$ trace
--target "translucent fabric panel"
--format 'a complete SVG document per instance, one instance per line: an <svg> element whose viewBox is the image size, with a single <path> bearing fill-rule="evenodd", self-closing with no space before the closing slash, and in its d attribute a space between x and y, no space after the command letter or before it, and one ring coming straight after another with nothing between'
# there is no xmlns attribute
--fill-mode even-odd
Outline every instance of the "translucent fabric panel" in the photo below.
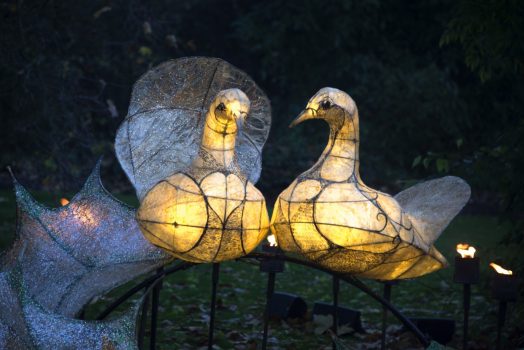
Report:
<svg viewBox="0 0 524 350"><path fill-rule="evenodd" d="M140 200L157 183L178 171L186 169L197 156L204 126L206 112L219 91L234 88L242 90L248 97L251 103L250 113L237 140L237 161L242 171L252 183L257 183L261 170L261 152L269 133L271 118L270 103L264 93L247 74L219 58L195 57L187 57L166 62L148 71L135 83L127 116L118 130L115 141L115 150L121 165L135 188Z"/></svg>
<svg viewBox="0 0 524 350"><path fill-rule="evenodd" d="M1 264L3 271L19 264L30 295L40 304L52 312L72 317L76 315L95 297L104 294L112 289L160 266L168 261L171 257L147 241L141 233L135 220L135 210L122 203L110 195L101 184L99 163L86 182L83 188L67 205L57 208L48 208L35 201L27 191L15 179L15 186L18 209L18 224L17 237L11 249L1 256ZM22 251L24 255L19 259Z"/></svg>

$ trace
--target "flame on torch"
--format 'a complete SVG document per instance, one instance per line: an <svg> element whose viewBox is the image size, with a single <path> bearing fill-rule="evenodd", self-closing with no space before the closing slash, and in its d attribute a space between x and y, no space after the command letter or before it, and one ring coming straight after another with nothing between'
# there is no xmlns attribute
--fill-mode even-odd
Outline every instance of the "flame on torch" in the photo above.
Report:
<svg viewBox="0 0 524 350"><path fill-rule="evenodd" d="M278 246L275 236L272 234L268 236L267 237L267 241L268 241L270 246L274 246L274 247Z"/></svg>
<svg viewBox="0 0 524 350"><path fill-rule="evenodd" d="M476 249L468 244L464 243L458 243L456 247L456 251L459 253L462 258L474 258L474 255L476 251Z"/></svg>
<svg viewBox="0 0 524 350"><path fill-rule="evenodd" d="M69 204L70 201L66 198L61 198L60 201L61 206L65 206Z"/></svg>
<svg viewBox="0 0 524 350"><path fill-rule="evenodd" d="M514 273L511 270L507 270L502 267L501 266L496 264L492 262L490 265L498 274L511 275Z"/></svg>

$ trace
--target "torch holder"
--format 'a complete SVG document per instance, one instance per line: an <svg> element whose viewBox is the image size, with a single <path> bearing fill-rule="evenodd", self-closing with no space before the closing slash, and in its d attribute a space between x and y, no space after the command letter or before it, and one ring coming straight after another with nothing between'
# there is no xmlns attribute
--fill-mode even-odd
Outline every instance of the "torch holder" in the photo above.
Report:
<svg viewBox="0 0 524 350"><path fill-rule="evenodd" d="M455 266L453 279L455 283L463 284L463 307L464 311L463 316L463 344L462 349L467 350L468 346L469 315L471 295L471 284L475 284L479 282L480 276L480 262L478 257L464 258L460 256L455 256Z"/></svg>
<svg viewBox="0 0 524 350"><path fill-rule="evenodd" d="M497 328L496 349L498 350L502 349L501 345L502 329L505 323L507 310L507 303L516 301L518 292L516 275L497 274L493 277L492 284L492 296L499 301L499 307L497 321Z"/></svg>
<svg viewBox="0 0 524 350"><path fill-rule="evenodd" d="M453 279L455 283L466 284L478 284L480 277L480 273L479 269L480 265L479 259L478 257L468 258L463 258L459 256L455 256L455 267Z"/></svg>
<svg viewBox="0 0 524 350"><path fill-rule="evenodd" d="M266 295L266 308L264 316L264 323L263 336L261 348L265 350L267 347L269 324L269 320L275 310L288 310L290 313L295 304L296 298L278 298L278 293L274 293L276 273L280 273L284 271L285 263L283 259L283 251L277 246L271 246L265 243L262 247L262 251L271 255L260 262L260 271L268 274L268 279ZM305 306L305 303L302 299L302 302Z"/></svg>
<svg viewBox="0 0 524 350"><path fill-rule="evenodd" d="M266 244L262 246L262 251L268 253L272 254L272 258L263 259L260 263L260 271L268 273L279 273L283 272L285 267L285 263L282 257L284 252L277 246L271 246Z"/></svg>
<svg viewBox="0 0 524 350"><path fill-rule="evenodd" d="M496 274L492 281L492 294L493 298L498 300L501 302L516 302L518 292L516 275L512 275Z"/></svg>

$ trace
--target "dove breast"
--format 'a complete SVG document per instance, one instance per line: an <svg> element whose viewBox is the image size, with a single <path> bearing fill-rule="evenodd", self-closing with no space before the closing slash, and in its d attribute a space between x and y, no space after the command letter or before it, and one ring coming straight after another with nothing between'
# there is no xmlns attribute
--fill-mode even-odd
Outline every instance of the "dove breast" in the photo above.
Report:
<svg viewBox="0 0 524 350"><path fill-rule="evenodd" d="M177 173L158 183L145 197L138 211L137 218L144 234L153 243L165 249L175 256L185 260L196 262L216 262L238 258L251 252L265 236L269 223L264 197L251 183L234 174L225 174L221 172L212 172L197 180L186 173Z"/></svg>

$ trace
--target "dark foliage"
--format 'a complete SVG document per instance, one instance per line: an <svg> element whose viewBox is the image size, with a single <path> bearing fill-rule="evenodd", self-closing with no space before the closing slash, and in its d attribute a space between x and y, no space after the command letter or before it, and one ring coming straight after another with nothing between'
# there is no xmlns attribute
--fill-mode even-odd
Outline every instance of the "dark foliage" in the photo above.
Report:
<svg viewBox="0 0 524 350"><path fill-rule="evenodd" d="M11 164L28 180L48 188L74 188L88 172L98 156L105 154L105 168L113 181L112 188L130 189L113 156L112 144L117 126L125 115L133 82L151 67L171 58L192 55L218 56L248 72L268 94L273 103L274 119L272 131L264 156L264 170L259 186L271 202L288 183L317 159L326 141L327 127L313 121L290 131L286 126L320 87L333 86L344 90L353 96L360 110L362 139L362 173L367 183L393 192L413 180L448 173L464 176L474 187L474 198L477 203L498 200L498 207L512 223L522 222L524 206L522 179L524 172L524 119L521 101L523 94L523 3L519 1L425 1L421 2L320 0L246 2L231 0L196 0L143 2L138 0L86 1L13 1L0 4L0 105L2 118L0 166ZM520 240L522 235L517 233L511 240Z"/></svg>

